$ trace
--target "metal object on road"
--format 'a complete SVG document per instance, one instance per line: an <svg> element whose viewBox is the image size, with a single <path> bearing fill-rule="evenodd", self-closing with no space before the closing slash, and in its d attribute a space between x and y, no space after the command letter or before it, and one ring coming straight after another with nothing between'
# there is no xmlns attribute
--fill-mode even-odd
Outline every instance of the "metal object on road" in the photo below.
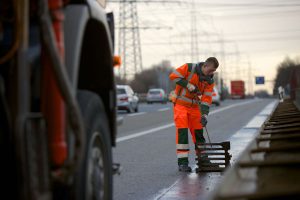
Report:
<svg viewBox="0 0 300 200"><path fill-rule="evenodd" d="M229 154L230 147L230 143L231 142L227 141L226 142L218 143L197 143L196 146L196 154L197 158L196 159L198 168L196 170L197 173L202 172L221 172L225 170L230 164L231 154Z"/></svg>

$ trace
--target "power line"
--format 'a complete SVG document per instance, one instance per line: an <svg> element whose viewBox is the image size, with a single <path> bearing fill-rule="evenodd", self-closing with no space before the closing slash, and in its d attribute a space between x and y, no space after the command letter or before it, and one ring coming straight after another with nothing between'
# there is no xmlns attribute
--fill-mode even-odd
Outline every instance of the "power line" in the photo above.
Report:
<svg viewBox="0 0 300 200"><path fill-rule="evenodd" d="M281 42L283 40L300 40L300 37L296 36L294 37L265 37L255 38L251 38L237 39L235 38L236 41L246 42L261 41L272 41Z"/></svg>
<svg viewBox="0 0 300 200"><path fill-rule="evenodd" d="M250 35L257 34L274 34L285 33L300 32L300 29L292 29L294 30L290 29L292 30L285 30L277 31L279 30L274 31L258 32L245 32L235 33L237 32L233 33L225 33L231 36L237 36L242 35L240 36L245 36L245 34L249 35L252 34Z"/></svg>
<svg viewBox="0 0 300 200"><path fill-rule="evenodd" d="M248 7L246 8L253 7L267 7L271 8L278 7L282 8L283 7L296 7L300 6L300 3L293 3L289 4L283 3L273 3L269 4L265 3L208 3L198 2L199 5L207 7L215 7L213 8L222 7Z"/></svg>
<svg viewBox="0 0 300 200"><path fill-rule="evenodd" d="M215 7L213 8L222 7L266 7L281 7L279 8L286 7L296 7L300 6L300 3L211 3L201 2L197 2L198 5L209 7ZM150 4L157 3L180 3L189 4L190 2L191 1L179 0L126 0L126 3L147 3L145 4L152 3ZM112 3L119 3L123 1L121 0L110 0L107 2Z"/></svg>
<svg viewBox="0 0 300 200"><path fill-rule="evenodd" d="M119 70L120 77L127 79L127 75L131 75L143 70L142 51L140 41L140 30L145 30L154 29L158 30L163 29L173 29L169 26L140 26L139 24L137 8L137 3L177 3L180 1L173 0L168 1L168 0L163 1L155 0L157 1L129 0L112 0L109 2L115 3L119 3L119 25L117 28L119 31L119 54L123 60L122 66Z"/></svg>
<svg viewBox="0 0 300 200"><path fill-rule="evenodd" d="M232 14L226 15L226 14L219 16L214 16L217 17L224 19L240 17L247 17L256 18L264 16L267 17L273 17L273 18L277 17L281 17L285 15L287 15L291 16L292 13L294 13L294 15L299 15L300 8L299 6L299 10L287 11L271 12L267 12L264 10L260 11L262 12L248 13L249 9L247 9L247 12L244 12L240 14Z"/></svg>
<svg viewBox="0 0 300 200"><path fill-rule="evenodd" d="M153 1L149 0L123 0L127 3L146 3L144 4L152 3L150 4L155 3L183 3L183 1L177 0L151 0ZM124 1L120 0L110 0L107 2L112 3L121 3Z"/></svg>
<svg viewBox="0 0 300 200"><path fill-rule="evenodd" d="M281 42L277 40L300 40L300 37L296 36L294 37L275 37L269 38L271 37L257 38L252 38L236 39L236 37L233 41L233 39L227 39L223 41L227 42L233 42L238 41L245 42L262 41L276 41ZM142 43L142 45L167 45L170 43L162 42L155 42L151 43ZM222 41L220 40L203 41L205 40L201 41L198 42L202 43L219 43ZM181 45L182 44L186 44L188 41L184 42L173 42L173 44Z"/></svg>

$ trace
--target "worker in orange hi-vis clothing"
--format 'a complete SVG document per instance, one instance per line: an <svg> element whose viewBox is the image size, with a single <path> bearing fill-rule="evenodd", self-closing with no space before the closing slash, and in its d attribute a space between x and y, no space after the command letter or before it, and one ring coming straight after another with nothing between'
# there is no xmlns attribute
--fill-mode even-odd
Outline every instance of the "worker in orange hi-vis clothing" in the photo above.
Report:
<svg viewBox="0 0 300 200"><path fill-rule="evenodd" d="M204 143L205 139L203 135L203 127L205 127L207 123L207 117L209 112L209 108L212 102L212 96L214 84L213 75L219 65L218 60L214 57L209 57L205 62L195 63L187 63L173 71L170 75L170 79L176 83L175 93L171 98L171 100L174 104L174 118L176 129L176 146L179 170L185 172L191 172L191 168L188 164L189 145L188 140L188 129L190 130L194 144L197 142ZM198 101L201 101L201 107L199 107Z"/></svg>

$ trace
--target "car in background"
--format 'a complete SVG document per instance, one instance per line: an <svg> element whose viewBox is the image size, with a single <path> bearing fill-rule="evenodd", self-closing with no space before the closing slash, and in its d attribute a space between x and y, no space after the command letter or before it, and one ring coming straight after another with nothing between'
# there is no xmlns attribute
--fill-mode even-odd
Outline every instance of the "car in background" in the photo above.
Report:
<svg viewBox="0 0 300 200"><path fill-rule="evenodd" d="M138 112L138 109L139 99L132 89L129 85L117 85L117 104L118 110L125 110L129 113L134 112Z"/></svg>
<svg viewBox="0 0 300 200"><path fill-rule="evenodd" d="M217 87L215 87L213 88L212 99L212 103L216 105L216 106L220 106L221 102L221 98L218 90Z"/></svg>
<svg viewBox="0 0 300 200"><path fill-rule="evenodd" d="M146 99L148 104L154 103L156 102L165 104L166 102L167 104L167 100L166 95L164 90L160 88L151 88L153 89L149 89L147 95Z"/></svg>

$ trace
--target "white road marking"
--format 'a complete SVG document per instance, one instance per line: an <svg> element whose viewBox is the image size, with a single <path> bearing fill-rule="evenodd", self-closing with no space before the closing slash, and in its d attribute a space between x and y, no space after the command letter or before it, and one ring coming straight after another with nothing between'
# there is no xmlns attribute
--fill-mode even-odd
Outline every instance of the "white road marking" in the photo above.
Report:
<svg viewBox="0 0 300 200"><path fill-rule="evenodd" d="M129 114L126 116L136 116L141 115L147 113L145 112L140 112L138 113Z"/></svg>
<svg viewBox="0 0 300 200"><path fill-rule="evenodd" d="M267 115L263 115L263 116L258 115L256 116L252 119L251 118L251 122L250 120L245 127L245 128L249 128L251 129L256 128L260 128L263 123L264 123L267 118Z"/></svg>
<svg viewBox="0 0 300 200"><path fill-rule="evenodd" d="M157 127L157 128L150 129L145 131L140 132L126 136L121 137L117 138L117 140L115 141L119 142L128 140L134 138L149 134L154 132L159 131L164 129L169 128L175 125L173 124L175 123L170 123L172 124L169 124Z"/></svg>
<svg viewBox="0 0 300 200"><path fill-rule="evenodd" d="M144 131L140 132L117 138L116 143L128 140L145 135L155 132L157 132L170 127L174 126L174 123L170 123L168 124L154 128ZM210 115L229 109L234 107L243 105L260 101L262 100L250 100L248 101L231 105L215 110L211 112L210 111ZM130 116L138 114L140 114L141 113L137 113L135 114L131 114ZM142 114L144 114L143 112Z"/></svg>
<svg viewBox="0 0 300 200"><path fill-rule="evenodd" d="M272 112L274 108L277 104L277 102L275 99L274 101L270 103L257 115L251 120L248 123L244 128L255 128L259 129L266 120L268 117Z"/></svg>
<svg viewBox="0 0 300 200"><path fill-rule="evenodd" d="M169 108L162 108L157 111L166 111L171 109Z"/></svg>
<svg viewBox="0 0 300 200"><path fill-rule="evenodd" d="M255 102L262 101L260 100L250 100L248 101L239 103L230 105L222 108L218 109L215 110L210 112L209 115L213 114L229 109L234 107L243 105Z"/></svg>
<svg viewBox="0 0 300 200"><path fill-rule="evenodd" d="M180 180L179 178L178 180L174 182L171 186L165 189L163 189L157 194L153 200L158 200L162 197L176 185Z"/></svg>

